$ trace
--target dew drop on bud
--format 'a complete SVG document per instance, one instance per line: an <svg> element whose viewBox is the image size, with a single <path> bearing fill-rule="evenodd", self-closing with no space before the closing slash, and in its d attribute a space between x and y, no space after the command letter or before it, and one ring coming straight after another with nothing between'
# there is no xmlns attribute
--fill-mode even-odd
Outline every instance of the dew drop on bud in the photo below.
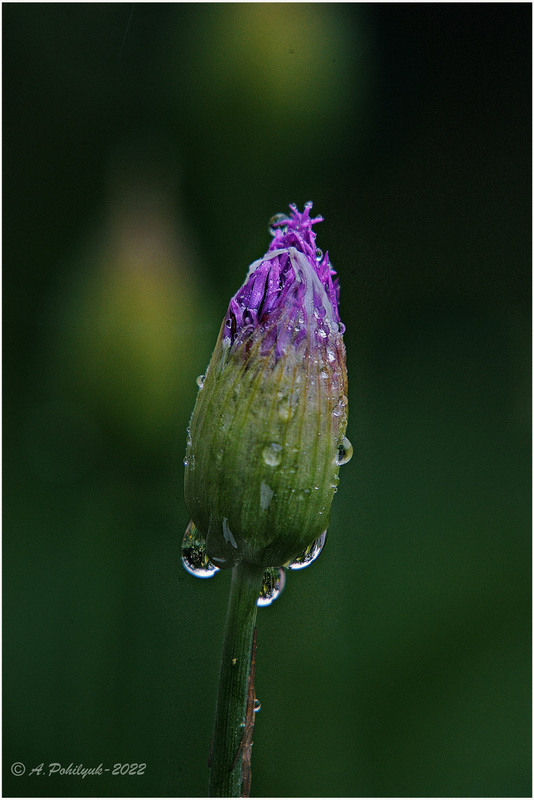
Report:
<svg viewBox="0 0 534 800"><path fill-rule="evenodd" d="M345 395L342 396L333 411L334 416L338 417L343 415L345 411L348 401Z"/></svg>
<svg viewBox="0 0 534 800"><path fill-rule="evenodd" d="M352 458L353 452L353 447L347 437L343 437L341 444L338 447L336 458L336 463L341 466L347 463Z"/></svg>
<svg viewBox="0 0 534 800"><path fill-rule="evenodd" d="M321 553L325 545L327 534L327 530L325 530L321 536L310 545L298 556L289 563L288 567L293 570L297 570L306 568L316 560Z"/></svg>
<svg viewBox="0 0 534 800"><path fill-rule="evenodd" d="M262 456L265 463L269 466L273 467L277 466L281 463L282 457L282 451L283 449L281 445L276 443L272 443L263 448Z"/></svg>
<svg viewBox="0 0 534 800"><path fill-rule="evenodd" d="M290 397L286 396L282 396L279 402L278 407L278 414L281 420L288 421L293 415L293 409Z"/></svg>
<svg viewBox="0 0 534 800"><path fill-rule="evenodd" d="M263 480L260 487L260 506L264 512L269 508L271 502L274 495L274 490Z"/></svg>
<svg viewBox="0 0 534 800"><path fill-rule="evenodd" d="M212 563L208 557L207 553L205 540L191 520L187 527L181 546L181 555L182 565L189 574L202 579L213 577L220 569Z"/></svg>
<svg viewBox="0 0 534 800"><path fill-rule="evenodd" d="M254 704L254 712L257 713L261 708L261 702L256 698L255 697Z"/></svg>
<svg viewBox="0 0 534 800"><path fill-rule="evenodd" d="M205 379L205 375L203 374L201 375L199 375L196 379L197 386L201 389L203 388Z"/></svg>
<svg viewBox="0 0 534 800"><path fill-rule="evenodd" d="M270 218L269 225L269 232L271 236L274 236L279 229L284 235L287 231L287 226L290 221L289 217L283 213L279 213Z"/></svg>
<svg viewBox="0 0 534 800"><path fill-rule="evenodd" d="M223 533L224 540L230 544L236 550L238 546L236 541L228 524L228 520L225 516L222 521Z"/></svg>
<svg viewBox="0 0 534 800"><path fill-rule="evenodd" d="M281 594L285 585L285 569L277 567L269 567L264 574L260 594L257 601L259 607L271 605Z"/></svg>
<svg viewBox="0 0 534 800"><path fill-rule="evenodd" d="M317 261L321 261L323 257L323 252L320 248L316 248L315 255Z"/></svg>

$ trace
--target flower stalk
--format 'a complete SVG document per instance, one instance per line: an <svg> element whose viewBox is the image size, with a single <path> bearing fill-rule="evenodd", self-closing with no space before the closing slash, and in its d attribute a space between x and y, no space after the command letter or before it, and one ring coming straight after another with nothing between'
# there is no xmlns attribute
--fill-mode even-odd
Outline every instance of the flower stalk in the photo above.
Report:
<svg viewBox="0 0 534 800"><path fill-rule="evenodd" d="M210 797L239 797L248 795L242 793L243 778L249 778L243 771L247 730L247 702L249 698L249 688L258 597L264 569L241 560L233 569L229 603L226 622L216 713L216 718L210 760Z"/></svg>

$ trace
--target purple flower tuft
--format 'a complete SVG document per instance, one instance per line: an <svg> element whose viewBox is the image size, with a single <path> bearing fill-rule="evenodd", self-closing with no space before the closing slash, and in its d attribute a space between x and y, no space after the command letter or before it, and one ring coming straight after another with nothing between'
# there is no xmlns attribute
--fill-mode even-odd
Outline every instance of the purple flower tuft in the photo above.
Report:
<svg viewBox="0 0 534 800"><path fill-rule="evenodd" d="M344 325L340 322L338 307L339 287L327 253L323 254L316 246L313 225L322 221L322 217L309 218L312 203L308 202L301 214L293 204L290 217L278 213L271 221L271 232L273 239L266 254L251 265L244 284L231 300L223 325L223 338L226 344L240 346L260 331L263 339L262 355L274 349L275 357L279 359L289 344L297 346L305 339L315 338L318 342L334 333L344 333Z"/></svg>

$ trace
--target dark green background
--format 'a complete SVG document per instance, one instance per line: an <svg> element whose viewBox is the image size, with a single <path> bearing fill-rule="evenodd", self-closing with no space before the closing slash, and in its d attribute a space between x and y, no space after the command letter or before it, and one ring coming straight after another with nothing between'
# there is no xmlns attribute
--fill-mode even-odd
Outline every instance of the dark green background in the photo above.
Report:
<svg viewBox="0 0 534 800"><path fill-rule="evenodd" d="M269 216L310 199L326 220L318 228L318 246L329 251L340 278L350 384L349 435L356 453L342 472L325 553L310 570L289 575L283 598L258 613L257 695L263 704L254 733L252 794L279 796L530 796L530 437L531 5L120 4L9 4L3 6L4 688L4 796L200 796L207 790L207 767L229 575L199 582L181 570L178 547L188 520L182 493L186 424L227 303L267 244ZM143 777L51 778L27 774L41 762L92 766L147 762ZM10 776L14 760L27 766L25 777Z"/></svg>

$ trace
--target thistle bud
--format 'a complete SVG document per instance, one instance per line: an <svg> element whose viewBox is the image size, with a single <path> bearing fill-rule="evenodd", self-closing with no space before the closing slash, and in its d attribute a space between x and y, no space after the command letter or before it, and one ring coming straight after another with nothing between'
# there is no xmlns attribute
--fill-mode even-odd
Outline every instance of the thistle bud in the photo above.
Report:
<svg viewBox="0 0 534 800"><path fill-rule="evenodd" d="M219 568L229 568L242 559L263 567L276 567L291 561L318 540L327 530L332 499L337 487L339 466L349 460L352 449L345 435L347 423L347 380L342 326L338 311L339 287L327 255L316 248L313 227L322 217L310 218L311 203L306 204L303 214L291 205L291 216L277 215L271 221L272 242L265 256L251 265L243 285L231 300L205 377L201 382L191 421L185 463L185 501L195 526L204 538L208 558Z"/></svg>

